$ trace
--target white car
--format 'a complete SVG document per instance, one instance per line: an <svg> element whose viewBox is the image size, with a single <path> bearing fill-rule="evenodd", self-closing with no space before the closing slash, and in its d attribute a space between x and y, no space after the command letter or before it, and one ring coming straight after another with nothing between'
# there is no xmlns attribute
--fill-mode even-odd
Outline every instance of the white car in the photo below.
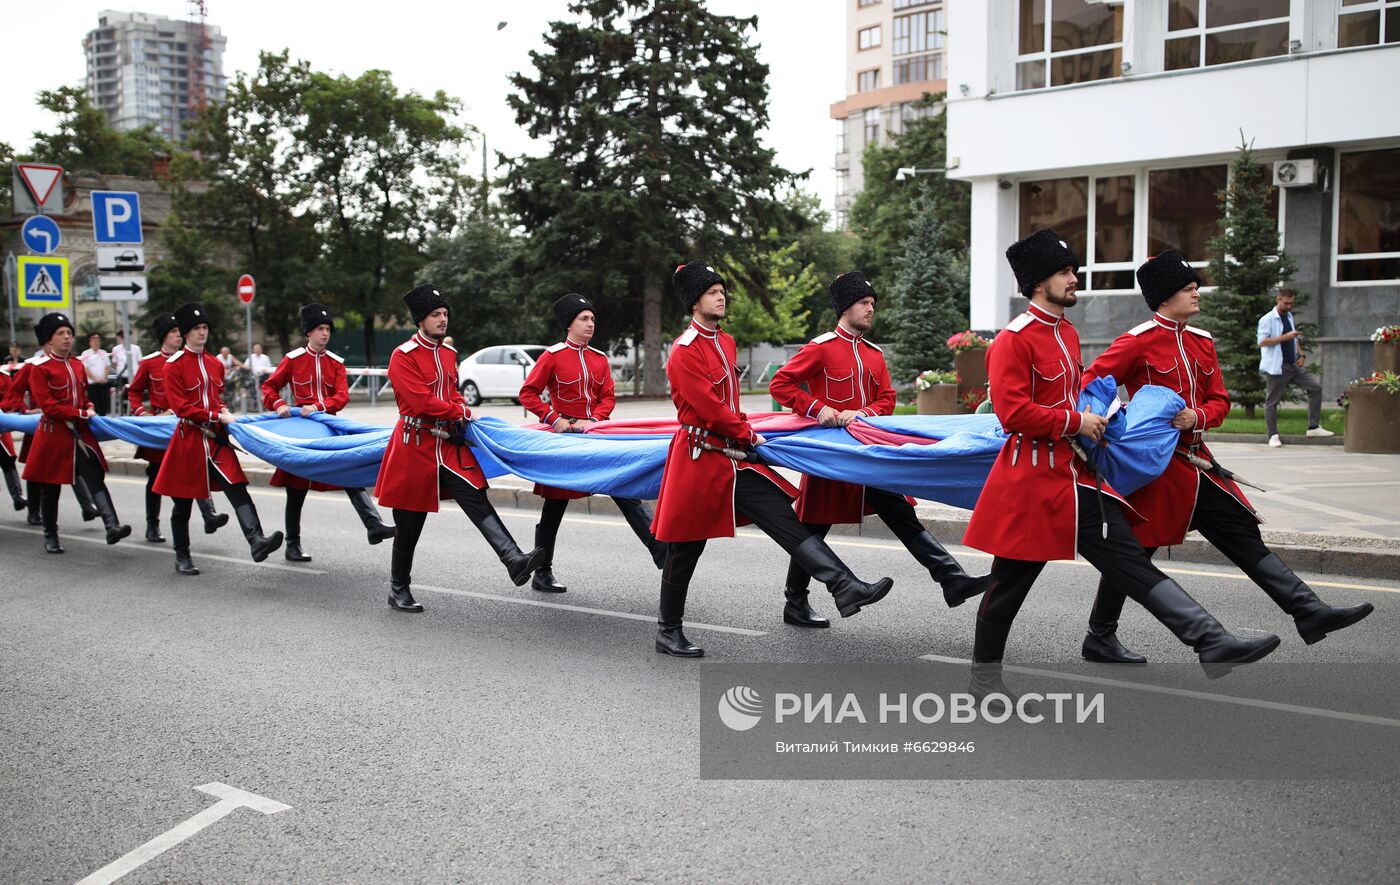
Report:
<svg viewBox="0 0 1400 885"><path fill-rule="evenodd" d="M481 349L462 360L458 367L458 387L469 407L476 407L486 398L508 398L518 403L519 392L525 378L546 349L544 345L499 345Z"/></svg>

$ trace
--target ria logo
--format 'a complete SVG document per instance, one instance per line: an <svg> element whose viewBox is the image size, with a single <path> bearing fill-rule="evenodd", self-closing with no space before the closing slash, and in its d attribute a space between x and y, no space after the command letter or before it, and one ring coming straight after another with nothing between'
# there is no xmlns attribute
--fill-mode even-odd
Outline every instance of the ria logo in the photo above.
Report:
<svg viewBox="0 0 1400 885"><path fill-rule="evenodd" d="M746 686L735 686L726 691L718 703L718 712L721 720L729 729L737 731L746 731L757 725L761 718L762 708L761 697L757 691Z"/></svg>

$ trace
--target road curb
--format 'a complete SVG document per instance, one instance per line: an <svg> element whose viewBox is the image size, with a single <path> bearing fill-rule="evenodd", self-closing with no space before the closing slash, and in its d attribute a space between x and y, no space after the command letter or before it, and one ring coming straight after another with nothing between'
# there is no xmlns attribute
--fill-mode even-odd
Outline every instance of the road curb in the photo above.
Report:
<svg viewBox="0 0 1400 885"><path fill-rule="evenodd" d="M1400 550L1364 546L1364 540L1337 536L1335 545L1299 544L1291 540L1273 539L1264 531L1264 540L1290 567L1298 571L1393 580L1400 574ZM1181 545L1165 548L1157 554L1157 561L1220 565L1232 565L1227 557L1199 537L1188 537ZM532 493L532 485L503 482L488 488L488 498L497 509L536 511L541 510L542 499ZM943 510L921 507L916 512L929 531L945 544L961 544L968 524L967 518L951 518ZM868 519L859 525L836 525L831 528L831 535L891 540L896 537L879 519ZM611 498L604 494L570 502L571 513L616 517L621 513ZM136 476L145 476L146 462L139 458L109 458L111 473ZM268 486L275 470L265 467L243 467L251 486Z"/></svg>

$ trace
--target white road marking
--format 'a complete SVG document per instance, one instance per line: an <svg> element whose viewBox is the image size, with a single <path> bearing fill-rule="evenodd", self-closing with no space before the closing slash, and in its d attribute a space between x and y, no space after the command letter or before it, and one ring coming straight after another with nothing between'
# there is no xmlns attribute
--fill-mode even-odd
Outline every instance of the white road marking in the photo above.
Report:
<svg viewBox="0 0 1400 885"><path fill-rule="evenodd" d="M417 584L415 582L413 589L537 607L655 623L656 615L644 615L565 604L546 602L535 599L513 597L481 592ZM752 637L767 635L766 632L686 620L685 625L687 629L712 631Z"/></svg>
<svg viewBox="0 0 1400 885"><path fill-rule="evenodd" d="M268 568L303 574L318 575L326 575L325 571L270 562L255 563L250 560L213 554L201 553L194 549L192 556L197 560L205 559L226 562L258 568ZM153 545L142 541L138 543L129 540L121 543L121 549L135 551L171 555L171 549L165 545ZM106 545L105 538L83 536L63 533L60 537L61 542L77 541L114 547L118 545ZM42 531L36 527L0 525L0 529L40 536Z"/></svg>
<svg viewBox="0 0 1400 885"><path fill-rule="evenodd" d="M1400 728L1400 719L1396 719L1311 707L1183 689L1042 669L1003 664L1003 671L1036 676L1042 676L1089 684L1119 687L1146 692L1238 705L1354 722ZM919 658L931 662L971 666L971 660L926 653Z"/></svg>
<svg viewBox="0 0 1400 885"><path fill-rule="evenodd" d="M219 799L216 803L79 881L76 885L107 885L126 875L162 853L184 841L238 809L246 807L267 815L289 810L291 806L217 782L213 782L194 788Z"/></svg>

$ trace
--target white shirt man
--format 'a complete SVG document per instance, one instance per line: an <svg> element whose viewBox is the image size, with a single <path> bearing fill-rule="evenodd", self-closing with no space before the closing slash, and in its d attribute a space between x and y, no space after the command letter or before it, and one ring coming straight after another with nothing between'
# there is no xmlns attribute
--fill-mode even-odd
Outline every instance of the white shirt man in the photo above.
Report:
<svg viewBox="0 0 1400 885"><path fill-rule="evenodd" d="M273 367L269 357L263 353L261 344L254 344L247 365L254 375L260 379L271 374Z"/></svg>
<svg viewBox="0 0 1400 885"><path fill-rule="evenodd" d="M101 347L101 335L94 334L89 337L89 348L80 354L79 358L84 366L87 377L89 396L99 415L107 415L110 410L110 391L108 379L112 369L111 354Z"/></svg>
<svg viewBox="0 0 1400 885"><path fill-rule="evenodd" d="M112 353L112 357L115 374L129 381L134 372L128 371L128 367L134 367L140 363L144 356L140 348L133 344L129 347L123 343L123 337L119 331L117 342Z"/></svg>
<svg viewBox="0 0 1400 885"><path fill-rule="evenodd" d="M1276 290L1276 307L1258 319L1257 343L1261 351L1260 369L1266 384L1265 413L1268 444L1273 447L1281 447L1282 441L1277 430L1277 410L1284 393L1290 385L1296 385L1308 394L1308 428L1305 434L1310 437L1331 437L1333 433L1320 426L1322 388L1318 377L1306 370L1306 359L1301 346L1300 335L1292 313L1297 293L1290 288L1282 287Z"/></svg>

